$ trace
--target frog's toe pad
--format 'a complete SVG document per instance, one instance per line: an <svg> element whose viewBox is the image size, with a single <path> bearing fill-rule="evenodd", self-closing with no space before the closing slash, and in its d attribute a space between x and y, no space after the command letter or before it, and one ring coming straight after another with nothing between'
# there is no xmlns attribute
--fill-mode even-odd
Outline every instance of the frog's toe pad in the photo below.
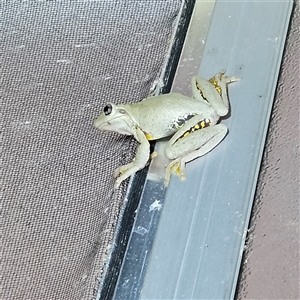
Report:
<svg viewBox="0 0 300 300"><path fill-rule="evenodd" d="M180 172L179 177L181 181L187 180L186 179L186 175L185 171L181 171L183 172Z"/></svg>
<svg viewBox="0 0 300 300"><path fill-rule="evenodd" d="M134 166L134 164L132 161L131 163L124 165L121 166L116 169L115 170L113 176L114 174L114 178L115 178L126 173L127 172Z"/></svg>
<svg viewBox="0 0 300 300"><path fill-rule="evenodd" d="M174 160L176 161L171 162L169 166L168 165L167 170L165 178L165 185L167 186L169 182L170 178L170 174L172 174L172 173L178 176L182 181L186 179L186 174L185 167L184 163L180 163L182 162L178 160Z"/></svg>
<svg viewBox="0 0 300 300"><path fill-rule="evenodd" d="M128 169L123 167L125 166L121 167L120 167L115 170L113 174L114 178L116 178L121 175L125 174L127 170Z"/></svg>
<svg viewBox="0 0 300 300"><path fill-rule="evenodd" d="M113 177L116 178L119 176L120 172L118 169L116 169L113 174Z"/></svg>
<svg viewBox="0 0 300 300"><path fill-rule="evenodd" d="M180 176L180 167L179 162L177 162L173 164L170 166L170 173L177 174L175 175Z"/></svg>
<svg viewBox="0 0 300 300"><path fill-rule="evenodd" d="M152 152L150 155L150 159L152 159L158 156L158 152L156 151Z"/></svg>
<svg viewBox="0 0 300 300"><path fill-rule="evenodd" d="M113 174L114 178L118 178L117 177L127 171L125 170L120 167L119 167L116 169L115 170Z"/></svg>

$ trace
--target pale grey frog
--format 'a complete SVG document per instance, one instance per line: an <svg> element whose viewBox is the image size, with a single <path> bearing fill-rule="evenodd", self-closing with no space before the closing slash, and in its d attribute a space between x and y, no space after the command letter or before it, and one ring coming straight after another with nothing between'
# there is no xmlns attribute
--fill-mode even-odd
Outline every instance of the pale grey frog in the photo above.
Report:
<svg viewBox="0 0 300 300"><path fill-rule="evenodd" d="M225 71L221 71L209 80L198 77L192 77L192 93L194 98L190 98L177 93L171 93L147 98L138 103L116 105L112 103L106 104L103 111L100 115L94 122L94 126L101 131L112 131L127 135L133 135L140 144L135 157L131 163L121 166L115 170L114 175L116 179L115 188L119 187L121 182L141 169L145 167L150 157L150 146L149 141L171 136L164 150L165 155L168 159L172 160L166 168L164 185L168 185L171 172L177 173L182 180L186 178L185 165L188 162L209 152L223 140L227 133L227 127L223 124L217 123L221 117L226 116L229 110L229 103L227 89L228 84L239 80L239 78L226 76Z"/></svg>

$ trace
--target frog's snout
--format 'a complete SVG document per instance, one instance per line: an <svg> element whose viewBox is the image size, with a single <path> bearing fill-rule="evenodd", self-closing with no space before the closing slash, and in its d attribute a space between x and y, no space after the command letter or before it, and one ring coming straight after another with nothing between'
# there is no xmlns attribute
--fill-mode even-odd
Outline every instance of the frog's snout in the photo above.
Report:
<svg viewBox="0 0 300 300"><path fill-rule="evenodd" d="M110 121L106 120L103 120L102 116L101 115L93 121L94 128L95 126L98 130L103 131L109 131L111 126L112 125Z"/></svg>
<svg viewBox="0 0 300 300"><path fill-rule="evenodd" d="M101 125L103 125L103 121L102 123L99 119L99 117L97 118L93 121L94 128L95 127L100 130L101 130Z"/></svg>

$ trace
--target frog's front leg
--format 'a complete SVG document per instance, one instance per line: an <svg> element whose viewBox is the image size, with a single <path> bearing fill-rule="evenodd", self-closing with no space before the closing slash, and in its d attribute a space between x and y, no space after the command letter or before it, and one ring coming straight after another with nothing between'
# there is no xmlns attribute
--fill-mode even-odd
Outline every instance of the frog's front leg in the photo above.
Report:
<svg viewBox="0 0 300 300"><path fill-rule="evenodd" d="M115 179L117 177L114 187L118 188L122 181L134 174L138 171L145 167L149 159L150 153L150 145L145 135L141 129L137 128L136 128L134 136L140 144L137 149L136 155L132 162L128 164L119 167L115 170L114 175Z"/></svg>
<svg viewBox="0 0 300 300"><path fill-rule="evenodd" d="M210 151L220 143L227 134L227 127L223 124L211 125L208 119L203 118L203 116L197 115L186 122L184 126L178 131L174 135L167 144L165 148L165 154L168 159L173 159L166 169L165 180L164 184L168 185L171 173L173 170L183 181L186 177L185 168L186 163L196 158L204 155Z"/></svg>

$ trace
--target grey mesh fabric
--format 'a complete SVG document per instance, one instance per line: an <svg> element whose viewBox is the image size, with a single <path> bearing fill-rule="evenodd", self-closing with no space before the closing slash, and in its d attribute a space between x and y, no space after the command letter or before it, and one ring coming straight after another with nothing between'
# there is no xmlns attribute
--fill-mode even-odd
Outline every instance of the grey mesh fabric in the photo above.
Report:
<svg viewBox="0 0 300 300"><path fill-rule="evenodd" d="M1 1L1 159L1 300L12 299L95 299L103 269L109 253L120 208L123 202L128 180L117 190L113 190L114 179L112 175L115 168L132 160L136 144L133 138L111 133L98 132L92 125L93 119L100 113L106 102L123 103L138 101L147 96L152 83L159 75L169 47L170 39L182 1Z"/></svg>

